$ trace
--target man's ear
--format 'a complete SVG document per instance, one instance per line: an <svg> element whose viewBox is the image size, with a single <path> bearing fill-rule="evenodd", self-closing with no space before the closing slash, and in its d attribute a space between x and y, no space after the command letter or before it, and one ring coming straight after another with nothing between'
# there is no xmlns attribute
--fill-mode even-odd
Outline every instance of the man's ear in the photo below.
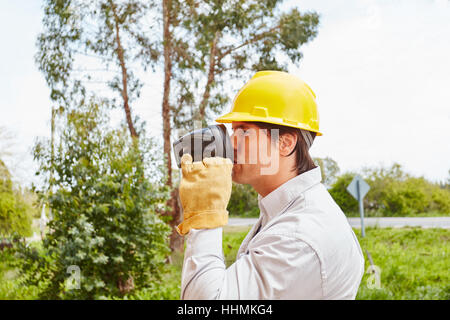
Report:
<svg viewBox="0 0 450 320"><path fill-rule="evenodd" d="M279 149L280 155L285 156L287 156L291 154L295 147L297 143L297 139L298 139L297 135L290 133L283 133L279 138Z"/></svg>

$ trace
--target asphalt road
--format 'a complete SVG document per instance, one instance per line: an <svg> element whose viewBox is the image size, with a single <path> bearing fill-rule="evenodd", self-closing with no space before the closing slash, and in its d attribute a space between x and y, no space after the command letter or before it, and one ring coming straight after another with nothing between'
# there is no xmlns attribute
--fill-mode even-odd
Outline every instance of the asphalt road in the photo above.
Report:
<svg viewBox="0 0 450 320"><path fill-rule="evenodd" d="M369 217L364 218L364 223L365 227L375 227L375 226L383 228L388 227L398 228L408 226L414 227L433 228L450 228L450 217L383 217L379 218ZM257 222L257 218L229 218L229 221L228 225L233 226L250 226ZM348 220L350 225L355 228L360 228L361 226L360 218L357 217L353 218L348 218Z"/></svg>
<svg viewBox="0 0 450 320"><path fill-rule="evenodd" d="M413 227L434 228L443 228L450 229L450 216L448 217L386 217L378 218L368 217L364 218L364 223L365 227L374 227L387 228L385 227L399 228L409 226ZM228 226L251 226L257 222L257 218L229 218ZM360 218L356 217L348 218L349 224L354 228L360 228L361 226ZM26 239L29 241L36 241L40 240L40 234L34 233L32 237ZM38 223L38 219L36 219L35 223Z"/></svg>

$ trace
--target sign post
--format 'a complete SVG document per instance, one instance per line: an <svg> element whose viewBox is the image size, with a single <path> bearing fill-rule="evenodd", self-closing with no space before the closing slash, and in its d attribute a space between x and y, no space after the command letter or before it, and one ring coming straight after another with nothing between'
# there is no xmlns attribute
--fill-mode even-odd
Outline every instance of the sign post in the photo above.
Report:
<svg viewBox="0 0 450 320"><path fill-rule="evenodd" d="M363 199L364 197L370 189L370 186L358 175L357 174L347 188L347 190L359 203L359 209L361 220L361 232L363 238L365 236L364 221L364 216Z"/></svg>

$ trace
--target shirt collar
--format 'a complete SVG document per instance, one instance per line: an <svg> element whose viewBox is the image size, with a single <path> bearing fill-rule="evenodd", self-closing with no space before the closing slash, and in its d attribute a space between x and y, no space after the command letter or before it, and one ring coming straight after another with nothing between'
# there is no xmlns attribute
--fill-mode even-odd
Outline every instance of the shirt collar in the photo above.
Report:
<svg viewBox="0 0 450 320"><path fill-rule="evenodd" d="M267 215L268 220L273 218L293 200L300 196L304 191L321 182L321 171L319 165L317 167L301 174L289 180L273 191L264 197L258 194L258 204L261 212Z"/></svg>

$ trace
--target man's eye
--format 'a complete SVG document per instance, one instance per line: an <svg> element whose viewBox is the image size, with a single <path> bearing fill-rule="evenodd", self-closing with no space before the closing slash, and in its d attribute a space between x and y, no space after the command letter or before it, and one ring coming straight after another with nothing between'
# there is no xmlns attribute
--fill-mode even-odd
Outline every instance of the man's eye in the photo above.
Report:
<svg viewBox="0 0 450 320"><path fill-rule="evenodd" d="M251 134L251 130L250 129L246 129L238 128L240 129L233 130L233 134L236 136L249 136Z"/></svg>

